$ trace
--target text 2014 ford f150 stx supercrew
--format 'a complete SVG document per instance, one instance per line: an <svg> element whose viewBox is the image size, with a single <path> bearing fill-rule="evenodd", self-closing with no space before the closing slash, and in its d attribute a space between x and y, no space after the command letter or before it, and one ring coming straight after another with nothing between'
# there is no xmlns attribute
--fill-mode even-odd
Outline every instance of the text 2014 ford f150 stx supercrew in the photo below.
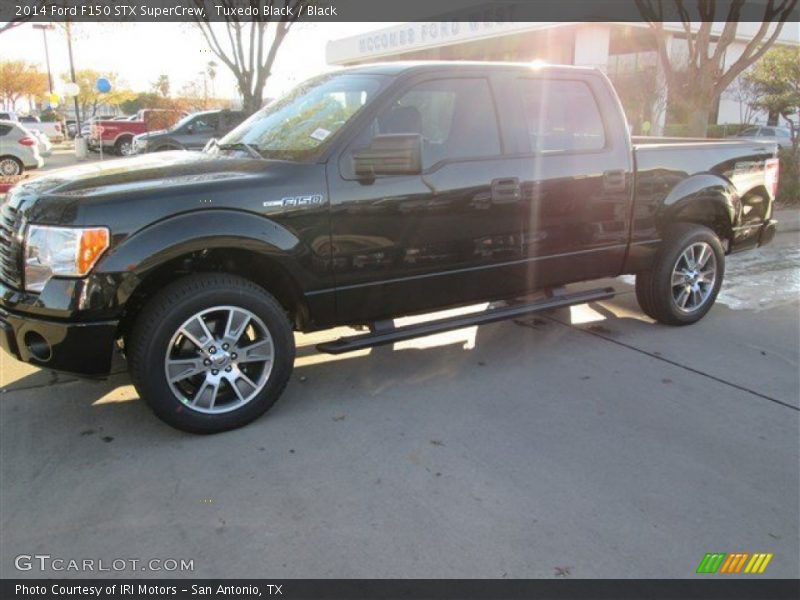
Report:
<svg viewBox="0 0 800 600"><path fill-rule="evenodd" d="M775 145L745 141L632 143L620 104L606 76L592 69L511 64L442 62L371 65L321 75L260 111L202 153L170 152L61 170L15 187L3 203L0 259L0 324L4 348L21 360L44 367L94 376L108 373L114 348L123 348L138 393L164 421L187 431L214 432L241 426L265 412L281 395L296 357L292 330L309 331L345 324L373 324L371 331L319 345L320 351L337 353L611 296L613 289L545 294L543 299L493 303L487 311L394 328L387 322L397 316L491 300L513 299L573 282L636 273L636 295L643 311L661 323L679 325L697 322L712 307L723 279L725 255L769 243L776 229L771 210L779 173Z"/></svg>

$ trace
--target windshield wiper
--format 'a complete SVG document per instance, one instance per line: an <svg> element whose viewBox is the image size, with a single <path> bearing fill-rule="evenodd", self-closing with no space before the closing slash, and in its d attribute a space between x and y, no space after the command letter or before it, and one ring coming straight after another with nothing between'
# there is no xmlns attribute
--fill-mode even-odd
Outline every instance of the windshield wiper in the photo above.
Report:
<svg viewBox="0 0 800 600"><path fill-rule="evenodd" d="M235 142L237 143L220 144L216 144L220 150L246 150L249 154L255 158L262 159L264 158L255 145L253 144L242 142Z"/></svg>

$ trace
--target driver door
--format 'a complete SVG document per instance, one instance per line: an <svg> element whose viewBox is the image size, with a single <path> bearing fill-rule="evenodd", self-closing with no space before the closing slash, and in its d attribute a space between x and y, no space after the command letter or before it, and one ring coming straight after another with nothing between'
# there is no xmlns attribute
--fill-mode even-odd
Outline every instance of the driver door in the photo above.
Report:
<svg viewBox="0 0 800 600"><path fill-rule="evenodd" d="M337 311L340 322L374 320L512 294L525 288L521 259L523 211L513 163L506 157L491 76L473 70L467 75L433 74L412 79L379 108L376 116L335 161L329 161L332 263L337 287ZM419 134L422 139L422 174L377 176L370 180L358 179L352 170L352 152L367 146L375 134Z"/></svg>
<svg viewBox="0 0 800 600"><path fill-rule="evenodd" d="M205 114L199 116L189 123L184 126L182 131L177 134L177 139L184 148L188 150L201 150L206 144L215 134L217 130L219 121L219 114Z"/></svg>

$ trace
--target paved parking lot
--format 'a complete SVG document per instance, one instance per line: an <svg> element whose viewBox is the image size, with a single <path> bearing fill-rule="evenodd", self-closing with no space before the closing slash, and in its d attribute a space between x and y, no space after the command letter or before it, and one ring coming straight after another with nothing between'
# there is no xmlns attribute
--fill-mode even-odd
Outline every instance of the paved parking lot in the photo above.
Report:
<svg viewBox="0 0 800 600"><path fill-rule="evenodd" d="M653 324L639 312L628 283L612 281L622 293L613 300L337 357L316 354L312 344L337 332L298 337L297 368L283 398L267 416L244 429L207 438L173 431L150 414L122 373L104 382L84 382L19 365L3 354L0 408L0 577L42 575L13 569L16 555L42 553L69 559L191 558L198 577L691 577L705 552L773 552L766 576L797 578L800 564L798 509L800 302L796 287L800 270L797 234L784 233L757 257L731 258L725 300L695 327L671 328ZM125 575L168 576L127 571Z"/></svg>

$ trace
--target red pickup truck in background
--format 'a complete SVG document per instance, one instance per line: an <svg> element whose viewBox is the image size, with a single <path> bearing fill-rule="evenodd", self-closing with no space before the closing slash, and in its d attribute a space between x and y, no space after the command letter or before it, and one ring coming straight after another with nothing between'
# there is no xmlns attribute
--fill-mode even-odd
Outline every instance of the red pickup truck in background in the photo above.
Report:
<svg viewBox="0 0 800 600"><path fill-rule="evenodd" d="M122 157L132 154L132 141L134 136L139 134L162 129L166 129L188 114L184 111L168 109L144 109L137 112L135 120L103 120L95 122L92 127L89 142L90 148L97 148L102 144L102 148L111 150Z"/></svg>

